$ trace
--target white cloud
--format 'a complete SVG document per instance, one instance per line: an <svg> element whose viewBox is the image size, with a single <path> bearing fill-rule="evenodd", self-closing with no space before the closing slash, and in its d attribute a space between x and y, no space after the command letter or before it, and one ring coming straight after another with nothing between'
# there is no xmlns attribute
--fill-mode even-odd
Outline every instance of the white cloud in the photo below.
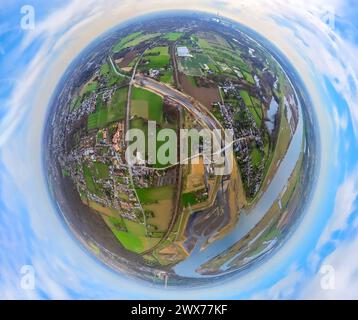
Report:
<svg viewBox="0 0 358 320"><path fill-rule="evenodd" d="M281 278L275 283L271 286L265 290L253 295L251 299L265 300L269 299L270 300L287 299L295 297L297 290L296 286L304 279L304 273L297 268L297 266L292 266L287 274Z"/></svg>
<svg viewBox="0 0 358 320"><path fill-rule="evenodd" d="M335 271L334 274L334 282L335 286L332 290L322 289L321 284L323 275L319 273L312 279L308 283L302 292L302 298L309 299L358 299L358 260L356 254L358 250L358 237L356 233L354 238L346 241L340 244L337 249L322 261L321 265L325 265L333 267Z"/></svg>
<svg viewBox="0 0 358 320"><path fill-rule="evenodd" d="M356 202L358 195L358 169L345 178L344 182L339 186L336 195L334 209L333 214L324 231L321 236L318 244L318 248L319 248L326 243L331 240L333 233L337 232L344 232L349 226L349 219L353 213L355 213L357 209L355 202Z"/></svg>
<svg viewBox="0 0 358 320"><path fill-rule="evenodd" d="M52 298L68 298L66 290L75 288L80 293L89 296L85 289L91 286L96 279L87 279L82 270L98 276L98 294L105 296L124 295L119 289L126 281L113 281L112 273L105 271L100 272L101 266L93 266L90 259L83 254L70 240L61 246L50 245L55 236L62 239L68 237L56 223L53 210L46 199L46 187L41 179L33 180L28 168L35 168L36 174L41 177L40 156L39 150L42 124L38 119L43 119L49 97L64 69L83 47L95 37L121 21L141 13L157 10L173 8L198 9L216 11L216 7L210 7L207 1L191 1L187 0L166 2L160 1L143 1L140 6L134 6L133 1L85 1L75 0L67 7L59 10L37 25L37 29L24 40L22 47L24 51L35 39L44 38L43 46L20 77L19 82L14 95L10 102L12 108L1 128L3 132L16 127L22 119L21 115L28 114L27 122L20 123L27 128L16 136L17 141L22 141L11 148L7 146L4 160L10 171L6 179L15 181L24 197L17 204L8 185L0 180L4 199L9 207L15 210L20 210L19 203L27 205L29 210L30 224L35 235L33 247L25 247L23 254L30 254L33 263L40 273L39 280L41 286ZM341 130L346 130L348 111L358 137L358 119L357 96L351 92L348 80L349 74L357 84L358 61L356 63L357 49L352 43L344 41L334 34L336 43L332 41L332 32L317 17L327 1L311 1L308 6L307 1L252 0L239 2L246 8L239 15L237 10L239 6L237 1L228 1L228 6L222 9L224 14L236 18L259 31L279 46L300 71L313 94L315 106L320 108L320 121L328 126L338 125ZM347 229L347 219L355 209L354 200L357 196L357 187L358 173L354 173L342 184L337 194L333 218L321 239L320 246L330 240L333 231ZM320 74L326 75L333 82L336 77L339 81L335 83L337 90L347 99L349 110L340 117L335 111L333 120L328 116L324 116L329 112L314 90L315 85L322 85ZM357 239L337 249L325 262L333 264L342 276L337 277L341 284L335 294L343 294L344 286L348 286L350 297L354 294L349 282L355 283L354 273L357 267L356 261L346 264L344 257L350 255L357 247ZM294 296L296 286L305 280L304 274L294 266L288 273L262 295L267 296L273 299ZM7 268L3 271L7 297L17 297L20 293L16 290L18 275L11 271L15 257L9 255L8 262L0 265ZM304 15L311 28L297 24L296 31L278 26L268 17L271 15L281 16L288 20L295 21ZM305 291L306 295L317 296L314 284ZM33 140L35 147L29 145L27 150L21 143ZM78 41L71 47L63 46L73 39ZM341 1L329 1L339 10ZM44 70L48 71L48 78L42 79ZM255 275L250 275L253 283L259 277ZM310 44L307 50L300 39ZM22 158L25 149L30 157ZM54 254L61 254L61 260L55 258ZM239 288L236 282L231 284L232 288ZM84 37L75 38L79 31ZM34 88L41 88L43 92L34 91ZM40 201L42 205L42 210L37 209ZM267 278L272 270L267 270ZM301 36L296 38L295 33Z"/></svg>
<svg viewBox="0 0 358 320"><path fill-rule="evenodd" d="M253 295L253 299L285 299L297 297L298 292L301 299L358 299L358 261L356 254L358 251L358 217L349 225L349 221L357 209L355 203L358 198L358 168L344 180L337 190L334 205L334 211L315 248L307 260L307 268L305 269L294 266L290 268L289 272L272 285L267 289L258 293ZM335 286L334 290L328 290L321 286L322 280L325 275L320 273L321 266L325 265L333 267L335 271ZM339 232L343 235L349 228L354 229L350 231L354 236L350 239L342 241L342 239L332 239L334 233ZM334 251L322 260L321 256L321 248L328 243L334 244Z"/></svg>

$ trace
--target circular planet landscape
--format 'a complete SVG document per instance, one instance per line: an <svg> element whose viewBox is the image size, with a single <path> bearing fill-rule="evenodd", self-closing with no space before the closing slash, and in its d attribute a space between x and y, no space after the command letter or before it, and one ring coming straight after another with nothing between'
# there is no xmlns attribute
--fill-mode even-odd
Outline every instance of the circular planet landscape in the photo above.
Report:
<svg viewBox="0 0 358 320"><path fill-rule="evenodd" d="M227 280L243 273L268 259L285 241L298 224L309 198L314 175L316 146L311 106L304 88L292 67L273 45L254 32L228 19L208 13L179 13L159 14L138 18L109 31L84 50L66 71L53 96L45 134L46 143L45 156L49 187L63 219L83 246L106 265L124 275L147 281L159 286L199 286ZM198 152L192 152L185 162L179 160L180 132L208 130L228 131L232 132L232 166L230 171L217 171L215 163L206 160L203 139L198 140ZM143 133L145 147L135 163L128 161L128 135L133 129ZM177 138L173 139L160 137L160 133L169 131ZM174 155L175 162L161 161Z"/></svg>

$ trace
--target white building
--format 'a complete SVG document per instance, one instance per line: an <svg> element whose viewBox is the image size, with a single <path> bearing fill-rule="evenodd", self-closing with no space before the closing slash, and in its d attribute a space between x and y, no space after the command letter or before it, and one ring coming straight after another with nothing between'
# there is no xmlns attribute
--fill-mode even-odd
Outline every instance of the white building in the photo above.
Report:
<svg viewBox="0 0 358 320"><path fill-rule="evenodd" d="M177 49L177 53L179 57L192 57L192 55L190 53L188 48L184 46L185 47L178 47Z"/></svg>

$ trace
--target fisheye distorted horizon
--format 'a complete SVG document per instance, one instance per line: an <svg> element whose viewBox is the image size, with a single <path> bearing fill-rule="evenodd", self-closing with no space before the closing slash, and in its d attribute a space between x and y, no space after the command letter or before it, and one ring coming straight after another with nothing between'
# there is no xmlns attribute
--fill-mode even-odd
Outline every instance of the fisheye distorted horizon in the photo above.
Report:
<svg viewBox="0 0 358 320"><path fill-rule="evenodd" d="M45 148L50 187L69 226L92 253L119 272L145 279L152 284L190 287L249 270L284 242L297 224L310 196L310 186L314 180L316 143L312 120L314 116L307 95L301 87L293 85L286 73L293 75L294 71L279 64L272 53L245 33L232 21L212 15L194 12L182 13L167 12L158 16L145 17L107 34L88 48L66 74L55 94L46 139ZM306 134L302 131L305 122ZM227 133L230 128L230 140Z"/></svg>
<svg viewBox="0 0 358 320"><path fill-rule="evenodd" d="M2 71L0 97L3 104L0 115L1 214L0 287L6 298L275 298L355 297L355 262L343 262L341 257L349 255L357 246L357 181L356 144L358 129L356 106L358 67L353 58L357 49L357 26L353 20L355 7L350 1L311 1L309 5L299 1L200 1L189 2L115 1L87 2L73 1L50 4L9 5L4 12L0 67Z"/></svg>

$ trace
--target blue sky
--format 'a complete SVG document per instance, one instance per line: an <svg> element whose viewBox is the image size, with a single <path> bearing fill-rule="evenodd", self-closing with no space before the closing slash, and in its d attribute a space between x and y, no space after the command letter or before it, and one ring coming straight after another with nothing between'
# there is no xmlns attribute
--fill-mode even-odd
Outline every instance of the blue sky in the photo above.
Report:
<svg viewBox="0 0 358 320"><path fill-rule="evenodd" d="M358 23L356 19L358 7L353 0L305 1L282 0L218 1L199 0L163 1L156 0L94 1L39 1L7 1L1 6L0 17L0 258L0 298L42 299L101 298L237 298L268 299L291 298L358 298L358 259L355 253L358 249L358 220L357 207L358 185L357 141L358 137L358 61ZM277 253L267 261L244 276L221 286L194 290L165 290L153 288L123 277L106 268L81 249L57 215L49 198L41 162L41 138L46 112L51 94L64 71L81 50L100 34L128 18L154 11L183 8L221 13L254 29L272 42L285 54L304 82L311 96L321 139L321 148L319 178L313 194L313 199L298 228ZM36 25L34 30L27 31L20 29L21 7L26 4L35 8ZM28 264L34 267L36 284L34 290L24 290L21 286L21 267ZM322 266L331 266L334 271L334 289L321 288L324 277ZM324 22L328 12L335 23L333 27Z"/></svg>

